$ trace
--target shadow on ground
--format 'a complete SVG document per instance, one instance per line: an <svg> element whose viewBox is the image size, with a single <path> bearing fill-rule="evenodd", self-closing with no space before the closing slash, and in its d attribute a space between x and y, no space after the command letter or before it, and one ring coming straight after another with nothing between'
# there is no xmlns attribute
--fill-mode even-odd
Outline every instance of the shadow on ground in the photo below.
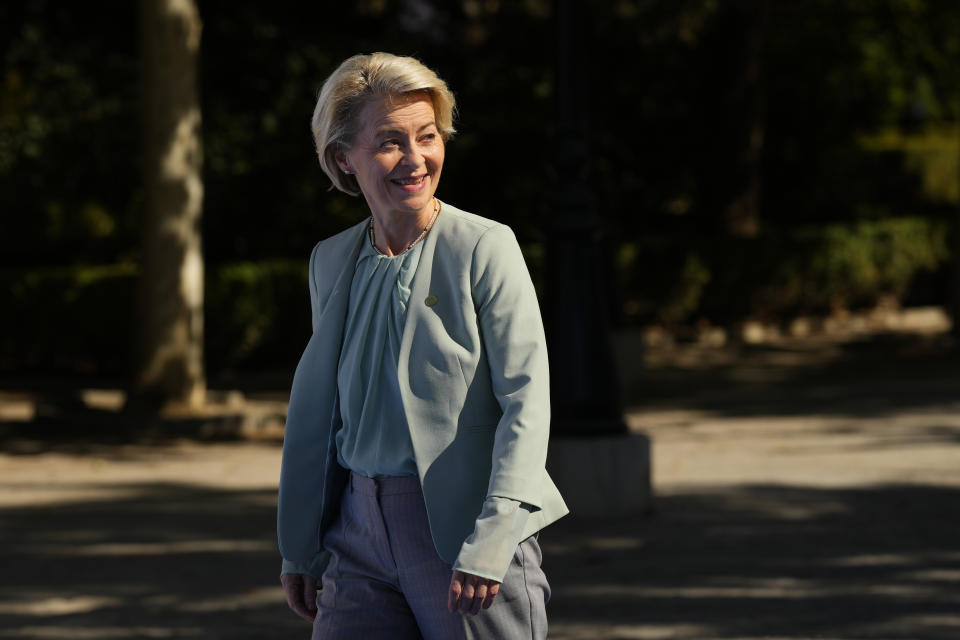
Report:
<svg viewBox="0 0 960 640"><path fill-rule="evenodd" d="M561 632L557 637L591 637L583 632L603 620L603 638L669 638L691 640L710 638L900 638L916 640L960 637L960 498L960 490L906 485L849 490L770 486L766 485L674 494L658 498L658 514L650 519L602 524L570 521L544 533L543 542L555 588L551 623Z"/></svg>
<svg viewBox="0 0 960 640"><path fill-rule="evenodd" d="M265 638L296 637L298 631L309 635L309 627L286 610L279 584L279 559L275 543L275 492L270 490L246 491L215 490L183 484L132 484L73 488L103 491L106 499L0 510L0 567L0 638Z"/></svg>
<svg viewBox="0 0 960 640"><path fill-rule="evenodd" d="M676 493L659 497L653 518L596 523L566 519L544 531L541 539L554 592L550 610L553 638L672 638L690 640L713 638L851 638L956 639L960 634L960 490L906 485L840 490L767 485ZM275 493L268 490L215 490L184 484L135 484L88 488L109 490L109 499L0 510L0 638L306 638L308 627L286 610L277 580L279 566L274 541Z"/></svg>

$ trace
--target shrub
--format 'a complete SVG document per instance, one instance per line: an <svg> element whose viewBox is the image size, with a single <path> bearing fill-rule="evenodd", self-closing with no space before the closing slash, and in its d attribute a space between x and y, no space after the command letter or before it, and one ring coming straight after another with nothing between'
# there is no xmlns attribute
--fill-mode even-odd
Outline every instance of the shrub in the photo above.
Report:
<svg viewBox="0 0 960 640"><path fill-rule="evenodd" d="M836 308L873 306L882 298L905 299L919 275L941 271L949 260L947 223L920 217L899 217L788 230L768 230L756 238L655 237L622 245L617 256L626 320L634 323L657 322L669 325L704 318L721 324L751 316L782 320L797 314L826 313Z"/></svg>
<svg viewBox="0 0 960 640"><path fill-rule="evenodd" d="M0 315L0 363L5 368L26 367L116 374L133 370L135 337L137 267L133 265L109 265L0 271L0 306L9 312ZM215 372L225 367L289 365L301 352L310 334L310 312L305 261L274 261L257 263L239 263L208 268L205 286L205 347L208 371Z"/></svg>

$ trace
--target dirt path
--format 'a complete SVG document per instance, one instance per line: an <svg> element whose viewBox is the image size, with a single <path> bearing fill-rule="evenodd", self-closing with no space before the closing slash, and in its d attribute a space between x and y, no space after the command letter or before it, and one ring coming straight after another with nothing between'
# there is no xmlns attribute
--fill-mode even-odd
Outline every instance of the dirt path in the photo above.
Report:
<svg viewBox="0 0 960 640"><path fill-rule="evenodd" d="M552 639L646 639L819 638L960 639L960 370L956 353L941 341L898 340L863 343L788 343L736 352L692 348L644 352L645 370L625 375L630 425L653 436L656 512L652 517L600 522L568 518L543 533L546 567L555 591L550 607ZM275 443L175 441L152 445L24 438L3 441L0 456L0 638L306 638L307 628L283 606L274 540L275 487L279 469L279 448Z"/></svg>

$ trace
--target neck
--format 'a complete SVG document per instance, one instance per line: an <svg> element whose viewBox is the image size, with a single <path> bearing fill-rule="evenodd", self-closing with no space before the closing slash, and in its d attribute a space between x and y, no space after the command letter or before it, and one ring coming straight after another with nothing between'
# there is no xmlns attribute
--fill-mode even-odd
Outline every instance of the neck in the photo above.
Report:
<svg viewBox="0 0 960 640"><path fill-rule="evenodd" d="M402 213L391 212L385 215L373 212L374 237L376 246L385 255L392 256L403 252L420 236L433 219L435 211L436 200L432 199L428 207L415 213Z"/></svg>

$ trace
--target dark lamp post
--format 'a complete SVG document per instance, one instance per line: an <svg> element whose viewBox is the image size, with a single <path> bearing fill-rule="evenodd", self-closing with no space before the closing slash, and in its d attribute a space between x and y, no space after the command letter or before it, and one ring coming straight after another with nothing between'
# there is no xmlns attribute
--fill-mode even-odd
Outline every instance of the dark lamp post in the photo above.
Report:
<svg viewBox="0 0 960 640"><path fill-rule="evenodd" d="M585 517L631 516L650 509L650 441L645 435L629 433L623 419L604 296L600 237L604 226L591 191L588 172L590 156L583 133L579 96L584 94L580 82L586 70L576 68L582 60L578 40L585 25L573 11L582 4L576 0L557 0L555 4L558 42L555 98L557 113L556 171L559 185L547 221L547 258L545 315L551 374L552 435L548 455L548 469L574 515Z"/></svg>
<svg viewBox="0 0 960 640"><path fill-rule="evenodd" d="M556 3L557 43L556 88L557 151L556 166L559 188L551 204L551 213L547 222L546 320L551 362L552 430L555 435L570 437L627 434L627 429L623 421L604 296L607 289L600 280L602 260L600 240L604 225L596 210L596 201L588 183L589 151L584 140L580 109L581 81L584 70L578 66L582 25L574 14L578 3L560 0Z"/></svg>

